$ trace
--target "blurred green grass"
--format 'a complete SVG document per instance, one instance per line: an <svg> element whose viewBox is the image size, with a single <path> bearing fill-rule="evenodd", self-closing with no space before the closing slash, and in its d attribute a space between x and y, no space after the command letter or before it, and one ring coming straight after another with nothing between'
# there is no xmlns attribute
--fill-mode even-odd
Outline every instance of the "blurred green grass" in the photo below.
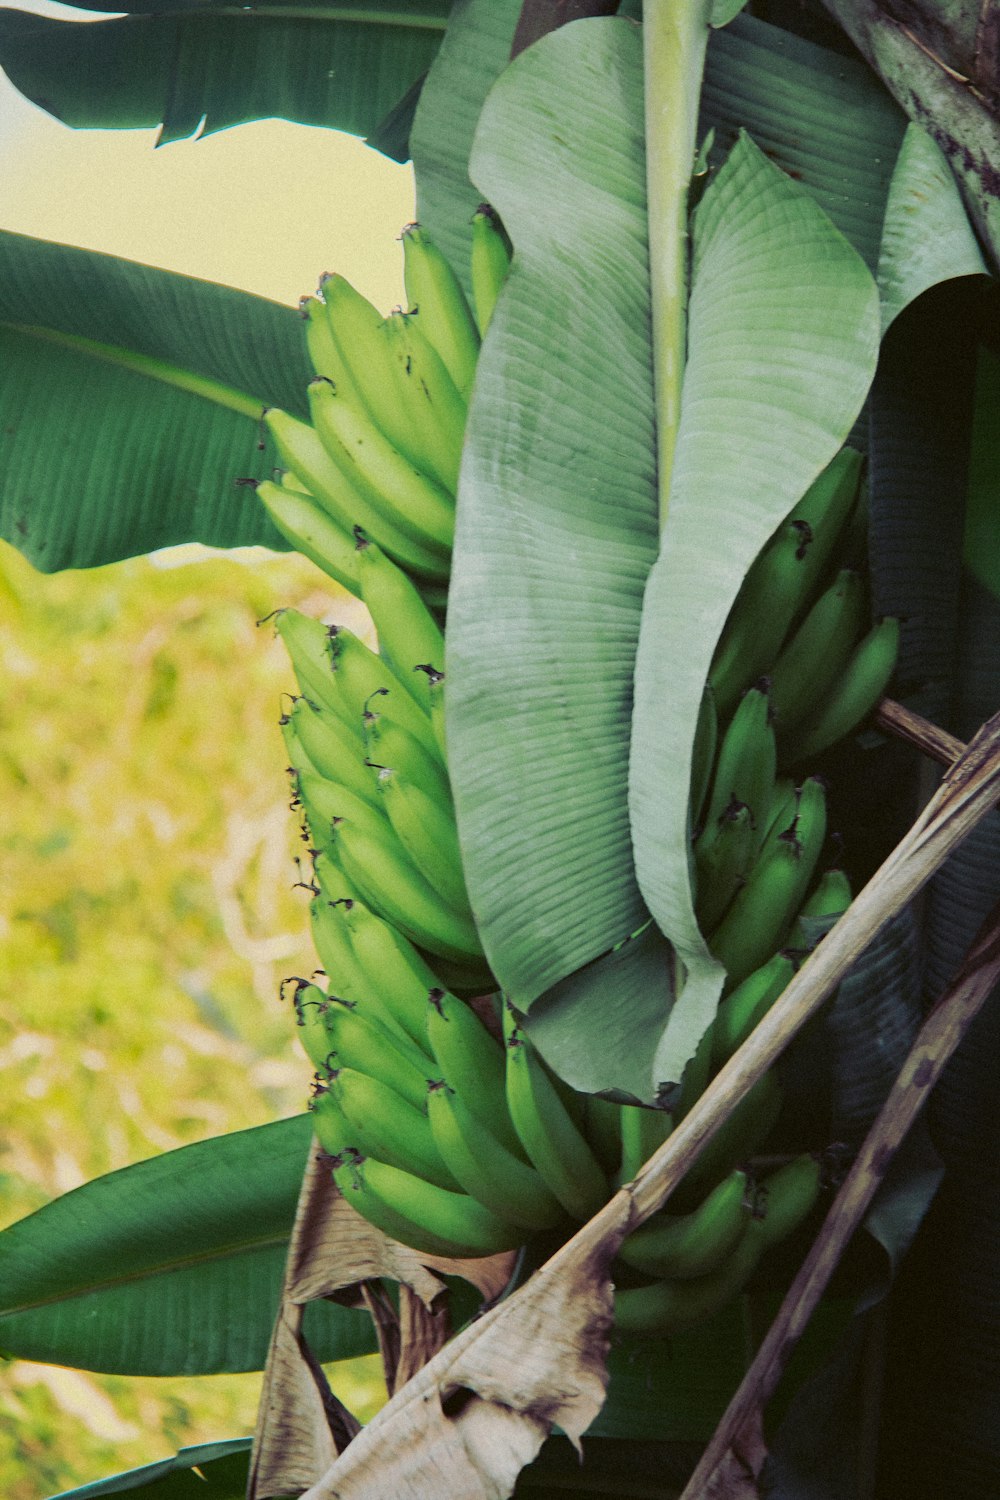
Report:
<svg viewBox="0 0 1000 1500"><path fill-rule="evenodd" d="M0 1227L102 1173L184 1144L299 1112L311 1071L294 1040L292 1018L277 996L282 976L315 968L304 891L294 891L300 842L289 796L278 718L292 679L286 656L264 617L287 603L365 632L364 611L302 558L261 553L207 556L192 548L88 571L44 576L0 543L0 869ZM0 1368L0 1493L8 1500L30 1500L174 1453L179 1446L252 1432L260 1376L133 1380L15 1362ZM385 1398L376 1356L336 1367L337 1393L364 1421Z"/></svg>

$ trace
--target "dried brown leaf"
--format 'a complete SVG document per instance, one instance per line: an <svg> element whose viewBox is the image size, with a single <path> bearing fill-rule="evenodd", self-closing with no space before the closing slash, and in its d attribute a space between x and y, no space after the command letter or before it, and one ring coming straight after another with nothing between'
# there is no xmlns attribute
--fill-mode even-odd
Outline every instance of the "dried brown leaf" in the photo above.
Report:
<svg viewBox="0 0 1000 1500"><path fill-rule="evenodd" d="M367 1307L375 1319L389 1391L406 1382L447 1337L447 1311L441 1296L446 1285L435 1272L463 1277L477 1287L487 1302L495 1300L508 1284L516 1257L511 1253L471 1260L427 1256L394 1242L365 1220L337 1193L324 1153L313 1150L305 1172L290 1243L282 1298L265 1370L248 1494L249 1500L293 1493L318 1482L360 1427L331 1391L324 1375L301 1336L302 1307L319 1297L333 1297L347 1305ZM381 1277L399 1284L403 1323L375 1285Z"/></svg>
<svg viewBox="0 0 1000 1500"><path fill-rule="evenodd" d="M294 1494L314 1482L317 1475L325 1472L360 1429L360 1424L332 1393L324 1375L301 1336L302 1307L284 1302L271 1338L247 1494L265 1496Z"/></svg>
<svg viewBox="0 0 1000 1500"><path fill-rule="evenodd" d="M632 1219L629 1193L621 1192L525 1285L447 1344L374 1418L302 1500L372 1500L378 1495L425 1500L504 1500L512 1491L521 1468L531 1461L556 1422L576 1444L603 1405L606 1383L605 1364L612 1318L612 1289L607 1268Z"/></svg>

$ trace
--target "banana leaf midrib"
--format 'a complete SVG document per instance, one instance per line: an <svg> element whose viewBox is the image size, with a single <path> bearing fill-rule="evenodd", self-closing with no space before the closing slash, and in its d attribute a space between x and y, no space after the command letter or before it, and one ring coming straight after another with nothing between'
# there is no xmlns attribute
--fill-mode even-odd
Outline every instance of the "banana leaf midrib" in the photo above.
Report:
<svg viewBox="0 0 1000 1500"><path fill-rule="evenodd" d="M291 1227L287 1233L272 1233L258 1238L233 1243L214 1250L182 1257L112 1278L80 1285L33 1301L0 1308L0 1320L69 1302L104 1291L112 1291L166 1274L259 1251L287 1246Z"/></svg>
<svg viewBox="0 0 1000 1500"><path fill-rule="evenodd" d="M269 403L265 400L161 359L84 337L37 325L24 324L12 321L0 321L0 329L88 354L93 358L134 372L204 398L255 421L259 420Z"/></svg>

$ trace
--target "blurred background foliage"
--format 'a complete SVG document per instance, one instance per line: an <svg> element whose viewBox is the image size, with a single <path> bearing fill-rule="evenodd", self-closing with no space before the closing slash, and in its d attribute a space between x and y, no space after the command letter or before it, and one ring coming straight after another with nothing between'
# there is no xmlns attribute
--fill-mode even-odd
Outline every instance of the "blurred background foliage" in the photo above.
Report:
<svg viewBox="0 0 1000 1500"><path fill-rule="evenodd" d="M362 608L300 557L253 551L214 556L195 546L87 572L42 575L0 542L0 868L0 1228L98 1175L175 1147L300 1112L311 1072L295 1041L291 1014L277 999L281 977L314 969L305 892L293 890L301 845L289 798L279 718L292 673L265 617L284 604L366 631ZM260 1375L165 1379L115 1378L21 1362L0 1363L0 1493L8 1500L29 1500L174 1453L177 1447L253 1431ZM341 1397L364 1421L385 1397L376 1356L338 1366L333 1380Z"/></svg>

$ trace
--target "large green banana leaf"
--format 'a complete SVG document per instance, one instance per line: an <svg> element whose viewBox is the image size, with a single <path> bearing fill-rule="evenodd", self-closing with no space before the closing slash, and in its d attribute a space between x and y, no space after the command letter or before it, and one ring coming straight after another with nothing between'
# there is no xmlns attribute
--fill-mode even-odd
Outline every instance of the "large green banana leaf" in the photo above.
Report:
<svg viewBox="0 0 1000 1500"><path fill-rule="evenodd" d="M263 1369L278 1306L288 1242L312 1131L307 1115L187 1146L106 1175L64 1195L0 1233L0 1349L5 1355L119 1374L175 1375ZM308 1308L304 1331L318 1359L325 1361L372 1352L376 1345L368 1314L324 1301Z"/></svg>
<svg viewBox="0 0 1000 1500"><path fill-rule="evenodd" d="M618 533L594 527L611 444L619 472L615 493L629 494L646 456L627 451L640 403L648 400L649 363L634 319L608 362L592 309L624 302L614 253L590 254L592 207L574 183L579 211L553 228L552 137L580 180L601 171L617 148L604 116L609 97L633 121L642 83L634 71L627 100L614 66L590 118L585 101L596 96L587 71L599 35L616 35L623 22L580 21L532 49L538 80L517 90L521 59L497 83L480 124L471 170L477 186L502 209L515 242L515 270L484 348L462 480L461 518L452 605L450 745L456 761L460 828L477 909L497 973L523 1006L558 983L559 1025L545 1011L545 1051L561 1070L591 1086L604 1064L606 1087L635 1085L610 1067L622 1021L623 993L606 991L605 1025L574 1025L573 973L600 1015L600 958L640 924L630 844L619 836L628 780L622 727L630 715L632 664L644 577L636 566L635 508L623 507ZM774 28L742 17L710 40L701 123L716 130L713 160L743 126L826 211L873 271L878 264L887 196L906 121L865 68ZM760 541L798 496L780 491L784 455L777 440L770 461L779 477L761 508L738 556L727 534L728 596L719 599L720 621ZM896 304L956 269L946 251L908 274L908 236L899 233L882 258ZM682 562L692 580L717 567L719 521L693 512ZM636 836L652 901L663 878L650 854L663 811L636 817ZM620 223L630 227L642 168L615 162ZM846 433L848 401L793 483L804 485ZM679 1067L714 1000L710 982L699 1014L658 1064L658 1074ZM693 729L667 710L676 688L666 665L655 685L660 714L679 743ZM639 727L647 746L650 790L661 787L665 755L656 729ZM678 813L666 857L682 890L686 869ZM815 402L825 409L827 354L818 341L812 352ZM428 83L427 101L444 88L448 60L443 52ZM527 138L546 169L540 180L513 142ZM949 224L966 224L957 194L944 178ZM675 803L686 797L685 763L670 766ZM871 320L863 337L865 385L874 365ZM635 976L618 953L608 964L638 993ZM453 198L460 200L464 172L457 155L450 170ZM575 44L588 61L575 76L568 60ZM517 647L524 629L541 645L527 653ZM663 974L659 1000L664 1014L671 994ZM914 216L916 192L904 201L906 222ZM647 1027L648 990L636 1031ZM559 756L575 753L571 778ZM631 254L631 227L620 232ZM676 645L657 660L673 663Z"/></svg>
<svg viewBox="0 0 1000 1500"><path fill-rule="evenodd" d="M471 175L505 220L517 247L515 263L481 356L463 465L448 627L449 752L470 891L493 970L516 1004L526 1006L547 988L639 927L646 916L631 871L630 838L624 796L639 597L657 547L646 253L640 36L627 21L590 19L551 33L511 64L490 94L477 135Z"/></svg>
<svg viewBox="0 0 1000 1500"><path fill-rule="evenodd" d="M437 50L447 21L450 0L394 0L393 5L358 5L339 0L290 5L287 0L238 7L199 0L177 0L166 7L151 0L134 0L121 6L87 2L85 9L118 12L116 19L80 23L9 9L0 10L0 65L17 88L37 105L75 128L129 128L161 126L161 143L215 131L246 121L275 116L305 124L327 126L363 136L398 159L406 160L409 127L420 83Z"/></svg>
<svg viewBox="0 0 1000 1500"><path fill-rule="evenodd" d="M285 548L250 489L236 486L237 478L268 476L277 460L259 420L264 406L276 404L301 412L311 371L295 311L242 292L105 255L0 232L0 532L43 571L96 565L191 539L226 547L258 543Z"/></svg>

